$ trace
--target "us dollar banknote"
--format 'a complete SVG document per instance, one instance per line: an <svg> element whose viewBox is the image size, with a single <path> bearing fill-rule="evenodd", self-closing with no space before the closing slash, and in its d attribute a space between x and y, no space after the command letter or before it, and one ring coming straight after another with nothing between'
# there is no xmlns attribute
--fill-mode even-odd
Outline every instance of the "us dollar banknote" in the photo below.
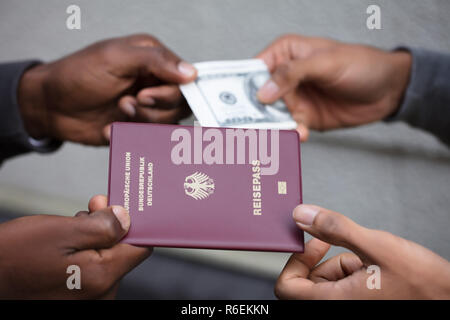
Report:
<svg viewBox="0 0 450 320"><path fill-rule="evenodd" d="M182 92L197 119L201 126L218 127L273 129L293 129L297 126L284 103L279 101L269 105L261 103L257 98L257 93L260 87L271 77L266 65L262 60L256 59L249 60L221 61L202 62L194 64L198 71L198 78L193 82L179 86Z"/></svg>

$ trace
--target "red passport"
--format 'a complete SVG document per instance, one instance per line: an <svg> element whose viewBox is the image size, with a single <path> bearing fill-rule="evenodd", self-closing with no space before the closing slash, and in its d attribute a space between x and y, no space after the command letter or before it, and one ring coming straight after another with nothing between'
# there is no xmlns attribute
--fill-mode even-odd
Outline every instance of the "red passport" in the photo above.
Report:
<svg viewBox="0 0 450 320"><path fill-rule="evenodd" d="M138 245L147 246L297 252L303 252L304 246L303 232L299 230L292 218L292 210L302 202L300 153L299 135L296 131L194 127L173 125L124 123L113 123L111 134L109 177L109 204L122 206L129 210L131 217L131 227L123 242Z"/></svg>

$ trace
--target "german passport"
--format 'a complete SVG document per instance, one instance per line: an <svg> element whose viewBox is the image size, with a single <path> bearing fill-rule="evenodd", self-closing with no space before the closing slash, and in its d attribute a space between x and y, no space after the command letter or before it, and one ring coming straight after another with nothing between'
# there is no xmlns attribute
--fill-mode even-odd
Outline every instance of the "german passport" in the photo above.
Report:
<svg viewBox="0 0 450 320"><path fill-rule="evenodd" d="M118 123L112 125L111 137L108 192L110 205L121 205L130 211L131 227L122 242L144 246L198 248L292 252L303 252L304 244L303 233L295 224L292 217L292 210L302 202L300 147L298 132L290 130L271 130L220 128L193 126L129 123Z"/></svg>

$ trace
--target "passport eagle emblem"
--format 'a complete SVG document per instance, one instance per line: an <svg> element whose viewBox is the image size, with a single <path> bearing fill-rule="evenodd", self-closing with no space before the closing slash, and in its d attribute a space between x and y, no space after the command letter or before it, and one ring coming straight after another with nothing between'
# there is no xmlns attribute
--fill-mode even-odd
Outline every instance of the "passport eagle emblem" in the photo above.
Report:
<svg viewBox="0 0 450 320"><path fill-rule="evenodd" d="M205 199L214 192L215 187L214 180L207 175L200 172L196 172L185 178L184 187L185 193L190 196L196 200L201 200Z"/></svg>

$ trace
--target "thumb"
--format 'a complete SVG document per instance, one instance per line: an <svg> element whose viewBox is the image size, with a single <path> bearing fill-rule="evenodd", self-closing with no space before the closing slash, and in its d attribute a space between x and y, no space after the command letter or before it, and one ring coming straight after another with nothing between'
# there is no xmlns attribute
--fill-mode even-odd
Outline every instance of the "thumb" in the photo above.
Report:
<svg viewBox="0 0 450 320"><path fill-rule="evenodd" d="M161 44L159 47L132 47L128 48L128 58L131 64L130 67L135 70L137 70L143 75L152 75L160 80L171 83L187 83L194 80L197 75L197 71L194 66L185 61L181 60L178 56Z"/></svg>
<svg viewBox="0 0 450 320"><path fill-rule="evenodd" d="M128 231L130 226L130 217L128 211L122 207L118 206L112 206L94 212L88 215L83 215L73 218L74 224L73 233L74 245L75 249L81 250L88 249L102 249L112 247L122 239Z"/></svg>
<svg viewBox="0 0 450 320"><path fill-rule="evenodd" d="M307 232L316 238L333 245L344 247L354 252L364 261L373 261L377 253L377 249L380 239L371 235L375 230L364 228L342 214L323 208L313 205L299 205L294 210L293 215L294 219L301 229Z"/></svg>
<svg viewBox="0 0 450 320"><path fill-rule="evenodd" d="M272 74L271 79L266 82L260 89L257 94L258 99L263 103L270 104L280 99L287 93L297 87L302 83L308 81L326 82L336 74L337 62L324 53L321 53L307 58L292 60L286 63L279 65Z"/></svg>

